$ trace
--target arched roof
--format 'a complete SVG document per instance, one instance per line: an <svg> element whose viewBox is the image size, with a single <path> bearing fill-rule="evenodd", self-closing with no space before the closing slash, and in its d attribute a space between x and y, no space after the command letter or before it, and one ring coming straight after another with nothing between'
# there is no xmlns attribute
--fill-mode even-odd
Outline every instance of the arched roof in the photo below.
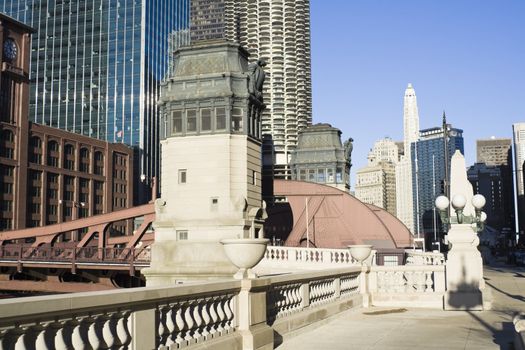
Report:
<svg viewBox="0 0 525 350"><path fill-rule="evenodd" d="M380 208L363 203L347 192L325 185L300 181L274 180L274 195L278 198L286 197L287 203L279 203L273 208L269 208L269 217L265 226L265 231L268 239L275 235L285 241L285 246L305 246L307 237L306 222L308 217L309 226L308 233L309 239L312 245L319 248L342 248L354 244L371 244L377 249L391 249L407 247L411 245L411 235L408 229L397 218ZM308 215L305 210L308 205Z"/></svg>

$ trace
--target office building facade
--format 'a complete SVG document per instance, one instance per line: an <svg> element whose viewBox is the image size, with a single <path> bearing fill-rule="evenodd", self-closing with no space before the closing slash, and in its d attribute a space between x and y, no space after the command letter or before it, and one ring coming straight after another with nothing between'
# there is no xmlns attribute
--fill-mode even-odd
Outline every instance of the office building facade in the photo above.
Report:
<svg viewBox="0 0 525 350"><path fill-rule="evenodd" d="M510 165L512 161L511 156L512 140L507 138L493 138L489 139L484 139L476 140L477 163L483 163L490 166L505 166Z"/></svg>
<svg viewBox="0 0 525 350"><path fill-rule="evenodd" d="M449 124L445 124L446 131L443 127L438 127L421 130L419 136L419 141L413 143L411 148L412 162L413 194L414 210L413 217L415 218L416 232L422 234L439 230L441 226L437 213L434 212L434 206L435 198L441 194L445 194L450 175L450 160L457 149L463 154L464 152L463 130L454 128Z"/></svg>
<svg viewBox="0 0 525 350"><path fill-rule="evenodd" d="M291 178L291 173L289 165L292 153L297 147L299 131L310 125L312 120L311 99L310 11L309 0L272 0L268 1L258 0L192 0L191 29L192 43L199 40L224 39L240 43L250 54L250 61L264 59L267 64L265 68L268 74L264 90L266 108L263 113L262 126L262 134L271 135L272 152L264 158L270 160L273 164L265 164L266 168L271 165L273 174L279 178Z"/></svg>
<svg viewBox="0 0 525 350"><path fill-rule="evenodd" d="M0 58L0 92L0 231L5 231L56 224L88 216L106 213L132 206L133 181L133 151L130 147L120 144L114 144L31 122L27 118L29 95L30 39L31 29L23 24L0 14L0 46L3 52Z"/></svg>
<svg viewBox="0 0 525 350"><path fill-rule="evenodd" d="M5 0L0 6L0 10L35 29L31 50L29 119L34 122L110 142L123 143L137 148L138 159L136 174L150 178L158 174L159 145L159 121L156 103L159 95L159 84L166 74L168 67L168 34L189 27L189 0L154 1L150 0L91 1L71 0Z"/></svg>
<svg viewBox="0 0 525 350"><path fill-rule="evenodd" d="M485 163L476 163L467 170L468 179L471 183L473 188L474 194L482 194L486 199L486 204L483 210L487 215L487 225L500 230L504 228L512 228L514 224L513 220L514 216L514 208L513 203L511 173L507 166L497 165L489 165Z"/></svg>
<svg viewBox="0 0 525 350"><path fill-rule="evenodd" d="M399 149L397 144L389 138L385 138L375 142L373 147L368 154L368 164L356 172L356 178L355 197L366 203L375 205L386 210L393 215L396 216L396 165L398 161L398 153Z"/></svg>

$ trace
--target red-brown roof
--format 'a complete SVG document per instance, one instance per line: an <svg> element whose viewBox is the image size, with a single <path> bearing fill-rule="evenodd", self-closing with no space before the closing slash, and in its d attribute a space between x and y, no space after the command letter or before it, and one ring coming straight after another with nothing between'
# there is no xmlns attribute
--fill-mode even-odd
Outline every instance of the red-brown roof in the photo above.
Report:
<svg viewBox="0 0 525 350"><path fill-rule="evenodd" d="M285 246L306 246L307 233L306 226L306 202L308 202L309 239L312 246L320 248L344 248L348 245L357 244L371 244L377 249L391 249L407 247L411 245L411 234L403 223L383 209L363 203L348 193L330 186L307 182L284 180L274 180L274 196L279 197L286 197L288 203L282 203L268 209L269 217L265 225L265 233L268 238L276 237L285 240Z"/></svg>

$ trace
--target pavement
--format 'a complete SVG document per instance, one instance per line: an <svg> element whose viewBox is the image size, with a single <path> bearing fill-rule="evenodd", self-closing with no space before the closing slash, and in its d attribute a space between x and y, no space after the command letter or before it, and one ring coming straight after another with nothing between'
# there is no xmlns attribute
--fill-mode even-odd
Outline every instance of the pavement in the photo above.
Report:
<svg viewBox="0 0 525 350"><path fill-rule="evenodd" d="M487 311L446 311L433 309L411 308L379 308L375 307L355 309L341 314L326 321L322 325L315 324L284 337L283 343L276 347L280 350L339 349L384 349L388 350L413 349L470 349L474 350L497 349L513 349L514 330L512 320L516 312L525 312L525 268L494 264L484 267L484 277L492 299L492 309Z"/></svg>

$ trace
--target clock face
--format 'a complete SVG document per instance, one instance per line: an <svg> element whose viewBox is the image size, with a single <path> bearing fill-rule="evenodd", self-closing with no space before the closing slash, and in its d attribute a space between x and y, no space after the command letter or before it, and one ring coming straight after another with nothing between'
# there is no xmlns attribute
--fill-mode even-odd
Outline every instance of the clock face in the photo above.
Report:
<svg viewBox="0 0 525 350"><path fill-rule="evenodd" d="M3 49L4 59L11 61L15 59L16 58L18 49L16 44L14 40L10 38L9 38L4 41Z"/></svg>

